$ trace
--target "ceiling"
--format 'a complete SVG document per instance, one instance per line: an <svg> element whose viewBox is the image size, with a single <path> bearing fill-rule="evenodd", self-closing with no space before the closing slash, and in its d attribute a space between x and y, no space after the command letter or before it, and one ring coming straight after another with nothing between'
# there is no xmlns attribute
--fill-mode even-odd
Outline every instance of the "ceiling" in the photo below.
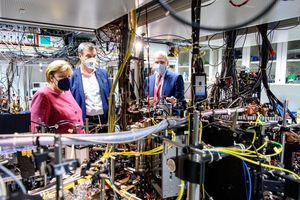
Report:
<svg viewBox="0 0 300 200"><path fill-rule="evenodd" d="M88 31L91 29L96 29L128 13L131 9L139 7L152 0L0 0L0 23L16 23L35 24L43 26L58 28L60 27L78 30Z"/></svg>
<svg viewBox="0 0 300 200"><path fill-rule="evenodd" d="M207 7L201 8L201 25L223 27L240 24L242 22L254 16L265 8L272 0L252 0L246 5L240 8L237 8L230 5L227 0L216 0L213 4ZM170 16L168 16L163 18L149 24L149 34L150 38L171 39L175 37L170 35L175 35L186 38L191 38L191 27L183 24L177 21ZM276 7L263 17L248 26L251 26L264 23L268 23L287 19L294 18L300 16L300 0L290 0L288 1L278 0ZM190 21L191 19L191 9L186 9L186 10L178 12L178 15L183 18ZM206 36L215 33L203 30L200 30L200 36ZM145 26L141 26L138 31L146 33ZM235 0L235 2L244 2L241 0ZM160 36L162 35L168 35L170 36Z"/></svg>
<svg viewBox="0 0 300 200"><path fill-rule="evenodd" d="M43 27L50 27L58 29L67 29L83 31L92 31L109 23L128 13L131 9L141 7L150 2L155 4L156 0L62 0L0 0L0 23L24 23L30 25L35 25ZM246 5L240 8L232 7L227 0L216 0L211 6L201 8L201 25L219 26L220 27L238 24L254 16L272 1L270 0L252 0ZM149 8L148 20L149 24L149 36L152 37L160 36L156 38L167 39L174 38L171 36L163 37L160 35L169 34L176 35L186 38L191 38L191 27L183 24L177 21L170 16L165 17L166 12L157 5L155 11L151 12L151 8ZM300 0L280 0L274 9L265 16L251 24L253 25L261 23L271 22L298 17L300 14ZM185 19L190 21L190 9L188 9L191 0L167 0L177 11L179 15ZM142 13L139 18L139 33L146 33L145 26L145 14ZM213 33L201 29L201 36L211 35ZM206 3L214 0L201 0ZM238 3L244 0L234 0Z"/></svg>

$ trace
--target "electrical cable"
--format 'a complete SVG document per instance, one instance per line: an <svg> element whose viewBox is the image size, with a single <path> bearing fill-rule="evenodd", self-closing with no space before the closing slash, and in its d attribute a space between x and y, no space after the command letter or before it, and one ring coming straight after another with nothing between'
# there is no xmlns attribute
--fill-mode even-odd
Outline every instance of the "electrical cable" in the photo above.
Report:
<svg viewBox="0 0 300 200"><path fill-rule="evenodd" d="M130 57L133 46L134 41L135 39L135 35L133 34L136 30L136 10L132 10L129 15L132 22L131 29L132 27L132 30L129 43L129 47L128 47L124 57L124 59L116 76L116 77L113 82L111 90L109 96L109 105L108 112L109 126L108 128L109 132L114 132L115 122L115 116L113 104L113 94L116 88L118 81L123 73L123 72L128 61Z"/></svg>
<svg viewBox="0 0 300 200"><path fill-rule="evenodd" d="M180 189L178 197L177 196L176 200L181 200L183 196L184 192L185 181L183 180L181 180Z"/></svg>
<svg viewBox="0 0 300 200"><path fill-rule="evenodd" d="M210 0L212 1L208 1L204 3L201 3L201 7L204 8L202 7L207 7L215 3L217 1L215 0Z"/></svg>
<svg viewBox="0 0 300 200"><path fill-rule="evenodd" d="M115 196L117 200L119 200L119 198L117 194L115 193L117 193L121 196L120 192L119 192L117 188L116 190L116 187L113 182L110 172L111 167L110 166L110 161L112 160L108 161L108 163L107 167L108 173L109 181L111 185L110 185L113 190L114 194L114 198Z"/></svg>
<svg viewBox="0 0 300 200"><path fill-rule="evenodd" d="M220 33L217 33L213 34L213 35L209 37L207 43L208 41L208 47L213 50L216 50L220 49L226 45L225 41L224 40L224 32L223 35L223 41L224 41L223 45L222 45L218 47L212 47L212 45L210 43L213 38L219 34Z"/></svg>
<svg viewBox="0 0 300 200"><path fill-rule="evenodd" d="M279 1L277 0L272 0L272 2L265 8L255 16L242 23L237 24L239 25L235 25L224 27L212 27L201 25L200 26L196 23L192 23L184 19L178 15L175 11L166 1L167 0L158 0L158 1L164 10L168 12L171 16L177 20L182 23L190 26L194 28L201 29L209 31L224 31L238 29L244 26L246 26L253 22L254 22L262 17L272 10L274 7Z"/></svg>
<svg viewBox="0 0 300 200"><path fill-rule="evenodd" d="M201 184L202 196L200 197L204 200L205 200L205 189L204 184Z"/></svg>
<svg viewBox="0 0 300 200"><path fill-rule="evenodd" d="M297 24L294 25L290 27L284 28L278 28L279 24L280 26L280 20L278 23L275 27L275 29L280 31L281 30L289 30L295 28L300 25L300 21L298 16L297 20Z"/></svg>
<svg viewBox="0 0 300 200"><path fill-rule="evenodd" d="M1 175L0 176L0 199L4 198L5 200L6 198L7 192L6 191L6 187Z"/></svg>
<svg viewBox="0 0 300 200"><path fill-rule="evenodd" d="M289 173L289 174L293 175L299 180L300 180L300 176L294 172L284 168L279 167L266 164L259 161L255 161L244 157L240 155L238 155L232 152L228 151L224 150L226 149L215 148L213 149L202 149L205 151L214 151L219 152L226 153L233 156L252 164L261 166L262 167L273 169Z"/></svg>
<svg viewBox="0 0 300 200"><path fill-rule="evenodd" d="M247 185L247 175L248 177L246 170L246 168L244 164L244 161L242 161L243 168L244 180L245 185L246 197L247 200L249 199L249 197Z"/></svg>
<svg viewBox="0 0 300 200"><path fill-rule="evenodd" d="M76 180L69 184L64 185L63 190L64 191L68 190L74 187L91 179L93 177L91 176L86 176L84 177L83 177L78 180ZM43 194L42 195L43 199L47 199L50 197L48 196L55 195L56 193L56 189L53 190L53 191Z"/></svg>
<svg viewBox="0 0 300 200"><path fill-rule="evenodd" d="M199 144L202 144L202 137L203 127L201 119L200 121L199 134Z"/></svg>
<svg viewBox="0 0 300 200"><path fill-rule="evenodd" d="M26 190L25 186L23 184L11 171L1 164L0 165L0 170L1 170L6 174L9 176L17 183L21 190L23 194L26 194L27 193Z"/></svg>
<svg viewBox="0 0 300 200"><path fill-rule="evenodd" d="M245 171L247 172L249 184L248 199L249 200L251 200L252 190L252 184L250 171L248 167L248 166L245 161L242 161Z"/></svg>
<svg viewBox="0 0 300 200"><path fill-rule="evenodd" d="M187 42L191 43L188 38L186 38L182 36L174 34L158 34L160 35L155 35L148 38L149 37L145 37L145 39L153 39L153 38L166 36L169 37L169 36L178 38L183 40L184 41L189 41Z"/></svg>

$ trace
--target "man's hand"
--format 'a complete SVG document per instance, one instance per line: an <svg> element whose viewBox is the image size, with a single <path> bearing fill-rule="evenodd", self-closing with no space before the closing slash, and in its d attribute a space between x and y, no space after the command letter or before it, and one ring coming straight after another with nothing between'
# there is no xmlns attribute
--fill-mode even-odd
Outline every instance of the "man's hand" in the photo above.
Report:
<svg viewBox="0 0 300 200"><path fill-rule="evenodd" d="M300 142L299 141L299 135L294 132L290 131L286 132L285 131L286 137L287 142L292 143Z"/></svg>
<svg viewBox="0 0 300 200"><path fill-rule="evenodd" d="M173 96L169 97L166 97L166 100L172 104L174 107L176 105L177 101L177 99Z"/></svg>

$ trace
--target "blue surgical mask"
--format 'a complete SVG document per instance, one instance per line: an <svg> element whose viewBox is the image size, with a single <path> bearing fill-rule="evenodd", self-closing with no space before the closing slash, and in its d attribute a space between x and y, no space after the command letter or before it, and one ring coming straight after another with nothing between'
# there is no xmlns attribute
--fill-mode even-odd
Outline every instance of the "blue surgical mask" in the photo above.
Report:
<svg viewBox="0 0 300 200"><path fill-rule="evenodd" d="M65 91L69 90L70 88L70 83L69 78L63 78L65 79L58 80L57 86L60 90Z"/></svg>
<svg viewBox="0 0 300 200"><path fill-rule="evenodd" d="M166 69L167 66L163 64L155 64L155 68L156 72L160 74L161 75L163 75L165 73Z"/></svg>

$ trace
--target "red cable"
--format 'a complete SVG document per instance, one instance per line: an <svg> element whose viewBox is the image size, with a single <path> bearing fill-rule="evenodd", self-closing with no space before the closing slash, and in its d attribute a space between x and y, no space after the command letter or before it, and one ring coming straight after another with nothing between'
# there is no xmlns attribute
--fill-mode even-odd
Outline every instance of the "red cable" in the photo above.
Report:
<svg viewBox="0 0 300 200"><path fill-rule="evenodd" d="M250 0L245 0L243 3L239 4L234 3L232 0L229 0L229 2L232 6L237 7L241 7L247 4Z"/></svg>

